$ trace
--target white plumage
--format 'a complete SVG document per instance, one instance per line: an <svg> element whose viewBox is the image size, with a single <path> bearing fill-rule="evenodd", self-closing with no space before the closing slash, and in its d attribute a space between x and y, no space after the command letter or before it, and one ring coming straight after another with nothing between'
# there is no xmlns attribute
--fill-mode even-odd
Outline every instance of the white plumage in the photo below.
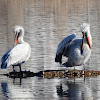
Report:
<svg viewBox="0 0 100 100"><path fill-rule="evenodd" d="M21 64L22 64L29 59L31 53L31 49L30 45L23 40L24 33L24 29L20 26L16 26L14 27L15 39L15 46L4 54L1 60L1 68L3 69L8 67L12 65L14 69L14 66L19 66L20 68L20 72L21 70Z"/></svg>
<svg viewBox="0 0 100 100"><path fill-rule="evenodd" d="M90 57L91 53L92 39L90 32L90 25L86 23L84 23L81 25L81 29L83 36L83 38L77 39L75 39L76 35L77 34L74 34L70 35L63 40L61 42L58 46L56 55L55 60L55 62L59 62L61 65L62 61L62 56L64 56L68 57L68 59L66 63L63 65L66 65L68 67L78 66L82 65L86 63Z"/></svg>

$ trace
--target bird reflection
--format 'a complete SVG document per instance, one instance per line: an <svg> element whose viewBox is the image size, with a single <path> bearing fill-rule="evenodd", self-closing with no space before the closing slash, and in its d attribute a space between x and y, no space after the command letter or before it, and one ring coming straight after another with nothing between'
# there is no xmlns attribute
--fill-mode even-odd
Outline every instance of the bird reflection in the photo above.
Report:
<svg viewBox="0 0 100 100"><path fill-rule="evenodd" d="M2 82L1 85L3 95L7 98L9 98L8 93L9 93L8 88L8 84L6 82Z"/></svg>
<svg viewBox="0 0 100 100"><path fill-rule="evenodd" d="M68 86L68 90L64 90L63 87L63 85L61 83L58 87L57 85L57 94L61 97L62 97L74 98L74 100L78 100L77 96L78 88L77 84L71 83L73 84L67 84Z"/></svg>
<svg viewBox="0 0 100 100"><path fill-rule="evenodd" d="M1 100L6 100L10 99L11 100L16 100L14 99L18 100L22 99L20 100L24 99L22 100L26 99L25 100L28 98L33 98L34 97L32 92L31 91L31 90L28 85L23 84L25 85L19 85L19 82L17 82L17 78L15 83L10 82L12 81L8 82L1 82L1 87L3 98L4 99L0 99ZM19 81L19 80L18 79L18 81ZM25 94L26 94L26 95L25 96Z"/></svg>
<svg viewBox="0 0 100 100"><path fill-rule="evenodd" d="M20 82L19 80L19 85L22 85L22 78L19 78ZM13 83L16 83L16 78L13 78ZM17 82L17 84L18 84L18 83Z"/></svg>
<svg viewBox="0 0 100 100"><path fill-rule="evenodd" d="M83 82L85 81L81 82L67 82L69 81L59 84L61 85L56 86L58 96L61 98L68 97L66 98L71 98L71 100L93 100L92 91L90 87L90 85L87 81Z"/></svg>

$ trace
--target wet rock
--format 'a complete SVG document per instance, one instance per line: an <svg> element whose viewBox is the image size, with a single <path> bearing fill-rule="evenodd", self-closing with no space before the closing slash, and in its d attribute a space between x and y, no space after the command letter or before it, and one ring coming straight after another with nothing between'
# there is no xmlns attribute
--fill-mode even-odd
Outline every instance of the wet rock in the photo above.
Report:
<svg viewBox="0 0 100 100"><path fill-rule="evenodd" d="M66 77L70 78L85 77L89 77L96 76L100 75L100 71L86 70L87 71L81 70L47 70L43 71L40 71L36 73L28 71L24 71L18 72L14 71L16 72L10 72L7 74L3 74L11 78L21 78L32 77L37 76L38 77L49 78L53 78L57 77L61 78Z"/></svg>

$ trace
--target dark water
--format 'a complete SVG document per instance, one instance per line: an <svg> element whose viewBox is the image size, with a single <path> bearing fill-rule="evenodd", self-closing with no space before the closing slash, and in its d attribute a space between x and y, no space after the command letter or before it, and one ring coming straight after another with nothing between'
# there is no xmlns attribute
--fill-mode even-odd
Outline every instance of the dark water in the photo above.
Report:
<svg viewBox="0 0 100 100"><path fill-rule="evenodd" d="M75 33L77 34L77 38L83 37L82 36L80 29L80 24L84 22L89 23L90 23L91 29L92 38L93 38L92 54L90 59L85 66L86 68L87 69L100 70L99 65L100 67L100 42L99 44L100 38L100 5L99 7L100 1L98 0L0 0L0 57L1 59L2 55L14 45L14 35L12 29L13 25L20 25L24 27L25 31L25 35L24 39L31 45L32 49L32 53L30 58L22 67L23 70L29 70L35 72L37 72L41 70L52 69L62 69L59 64L58 64L54 62L57 46L62 39L70 34ZM80 78L72 79L64 78L58 79L60 78L49 79L37 78L37 77L22 79L23 80L17 79L11 79L1 75L0 78L1 87L0 88L0 98L2 98L2 100L26 100L24 99L31 100L65 100L100 100L100 87L99 85L100 81L99 76L97 77L89 78L85 78L84 82L84 78ZM6 73L12 70L12 66L6 70L0 70L0 73ZM67 60L64 57L63 61ZM20 86L20 82L21 80L21 84Z"/></svg>

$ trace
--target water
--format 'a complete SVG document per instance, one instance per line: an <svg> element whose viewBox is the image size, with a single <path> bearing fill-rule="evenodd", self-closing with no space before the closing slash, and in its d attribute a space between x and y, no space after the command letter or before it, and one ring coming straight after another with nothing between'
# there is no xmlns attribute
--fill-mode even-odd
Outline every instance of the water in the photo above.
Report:
<svg viewBox="0 0 100 100"><path fill-rule="evenodd" d="M25 35L24 39L30 44L32 49L32 53L30 58L22 67L23 70L29 70L35 72L37 72L43 70L58 69L62 69L59 64L58 64L54 62L57 46L62 39L70 34L75 33L77 34L77 38L78 38L82 37L80 29L80 24L84 22L89 23L90 23L91 28L91 32L93 39L92 53L91 58L87 63L85 67L87 69L100 70L99 65L100 67L100 61L99 63L100 55L100 43L99 45L100 37L100 5L99 7L100 1L98 0L0 0L0 57L1 59L2 55L14 45L14 35L12 29L13 25L21 25L24 27L25 31ZM26 100L24 99L31 100L84 100L100 100L99 92L100 88L99 84L100 82L100 76L96 77L86 78L78 78L74 79L62 78L56 78L50 79L34 77L33 78L17 79L12 79L5 76L0 75L0 81L1 85L0 90L0 98L3 100ZM0 70L0 73L6 73L12 70L12 67L8 67L10 68L4 70ZM64 57L63 61L67 60ZM21 84L20 86L20 82L21 80ZM18 70L17 67L16 70Z"/></svg>

